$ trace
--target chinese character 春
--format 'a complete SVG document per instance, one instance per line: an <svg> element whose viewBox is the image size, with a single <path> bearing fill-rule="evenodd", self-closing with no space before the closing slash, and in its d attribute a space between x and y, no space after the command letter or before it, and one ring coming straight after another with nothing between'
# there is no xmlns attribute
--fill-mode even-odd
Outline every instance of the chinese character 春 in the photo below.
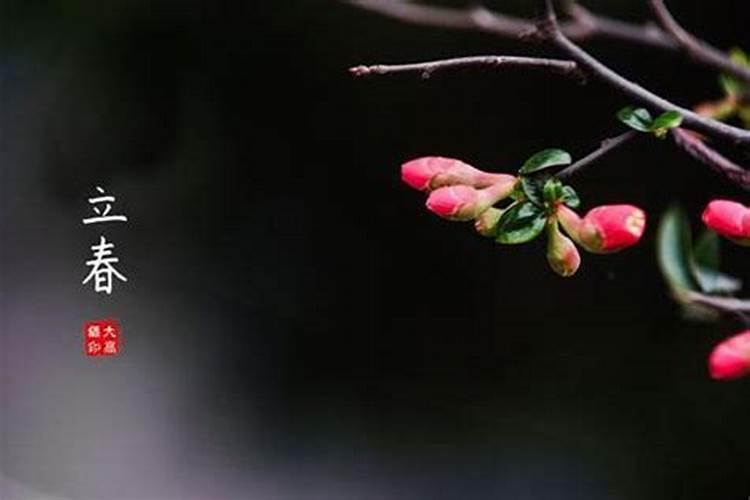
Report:
<svg viewBox="0 0 750 500"><path fill-rule="evenodd" d="M83 224L87 225L89 224L105 222L127 222L127 217L123 215L110 215L112 208L112 204L115 200L115 197L110 195L105 195L105 191L101 186L96 186L96 189L101 196L94 197L88 199L96 216L83 219Z"/></svg>
<svg viewBox="0 0 750 500"><path fill-rule="evenodd" d="M105 236L100 236L100 243L91 247L94 252L94 259L86 261L86 265L92 268L88 275L81 283L86 285L93 277L94 283L94 288L97 293L104 292L111 295L113 282L113 276L124 282L127 282L127 278L115 269L113 265L119 262L118 258L113 256L114 243L107 243Z"/></svg>

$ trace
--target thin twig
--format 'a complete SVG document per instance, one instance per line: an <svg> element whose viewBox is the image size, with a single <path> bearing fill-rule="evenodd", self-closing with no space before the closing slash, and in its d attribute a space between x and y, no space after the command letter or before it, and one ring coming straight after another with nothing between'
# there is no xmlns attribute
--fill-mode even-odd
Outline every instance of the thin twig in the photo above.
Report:
<svg viewBox="0 0 750 500"><path fill-rule="evenodd" d="M750 84L750 68L737 63L720 50L697 38L687 31L674 19L663 0L650 0L650 4L655 16L665 31L670 34L683 50L697 61L730 74Z"/></svg>
<svg viewBox="0 0 750 500"><path fill-rule="evenodd" d="M568 178L575 174L581 169L593 163L601 157L607 154L637 136L639 134L635 130L631 130L612 138L606 139L601 142L600 147L588 155L572 164L559 172L556 176L561 179Z"/></svg>
<svg viewBox="0 0 750 500"><path fill-rule="evenodd" d="M357 77L406 73L418 73L423 78L428 78L434 73L439 71L483 67L512 67L551 71L551 72L574 77L580 80L583 76L575 62L566 60L526 57L504 56L473 56L407 64L358 66L350 68L348 72Z"/></svg>
<svg viewBox="0 0 750 500"><path fill-rule="evenodd" d="M674 141L677 146L695 159L708 166L725 176L731 181L745 189L750 189L750 172L707 145L698 135L682 128L676 128L671 130L671 134Z"/></svg>
<svg viewBox="0 0 750 500"><path fill-rule="evenodd" d="M572 1L565 11L573 21L560 23L562 30L571 40L584 40L588 38L606 38L638 45L643 45L673 51L678 48L677 43L654 23L634 24L603 16L592 12ZM576 29L582 32L577 37Z"/></svg>
<svg viewBox="0 0 750 500"><path fill-rule="evenodd" d="M508 38L516 38L534 28L534 22L530 20L493 12L482 7L450 8L414 3L403 0L342 0L347 3L372 12L413 24L453 29L472 30L480 31ZM572 39L579 41L596 38L607 38L659 49L674 50L679 46L664 32L650 24L640 25L622 22L592 13L582 8L572 7L570 11L571 20L561 23L561 29Z"/></svg>
<svg viewBox="0 0 750 500"><path fill-rule="evenodd" d="M550 10L545 21L538 26L537 36L550 41L574 60L593 77L600 80L636 101L660 112L677 111L683 118L683 123L686 127L716 138L721 139L737 144L750 145L750 131L728 125L712 119L701 116L690 110L675 104L657 95L638 84L623 77L605 65L585 51L565 36L561 31L554 15L554 10Z"/></svg>

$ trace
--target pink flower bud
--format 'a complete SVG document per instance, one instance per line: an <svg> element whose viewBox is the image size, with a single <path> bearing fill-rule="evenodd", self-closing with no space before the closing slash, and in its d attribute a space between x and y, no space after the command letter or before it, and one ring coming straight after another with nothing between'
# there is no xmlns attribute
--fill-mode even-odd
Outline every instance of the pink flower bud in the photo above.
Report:
<svg viewBox="0 0 750 500"><path fill-rule="evenodd" d="M404 163L401 168L402 179L405 183L417 190L430 191L439 187L461 184L480 188L484 188L500 182L515 181L515 177L507 174L493 174L475 168L459 160L440 157L423 157Z"/></svg>
<svg viewBox="0 0 750 500"><path fill-rule="evenodd" d="M581 259L580 255L573 241L560 232L556 221L548 225L547 259L551 269L561 276L568 277L576 273L580 265Z"/></svg>
<svg viewBox="0 0 750 500"><path fill-rule="evenodd" d="M750 330L746 330L721 342L713 351L709 359L709 370L711 377L717 380L730 380L739 378L750 373Z"/></svg>
<svg viewBox="0 0 750 500"><path fill-rule="evenodd" d="M557 212L558 218L568 234L589 252L605 254L615 252L636 244L640 239L645 229L646 219L645 213L637 207L630 205L608 205L597 207L588 212L582 219L573 211L564 205L560 205Z"/></svg>
<svg viewBox="0 0 750 500"><path fill-rule="evenodd" d="M750 245L750 209L739 203L726 200L714 200L709 203L702 214L702 220L707 226L722 235L738 243L745 245Z"/></svg>
<svg viewBox="0 0 750 500"><path fill-rule="evenodd" d="M462 221L474 219L498 202L508 196L513 190L515 183L515 179L509 182L500 182L484 189L476 189L470 186L460 185L441 187L432 192L427 199L426 205L429 210L446 219Z"/></svg>

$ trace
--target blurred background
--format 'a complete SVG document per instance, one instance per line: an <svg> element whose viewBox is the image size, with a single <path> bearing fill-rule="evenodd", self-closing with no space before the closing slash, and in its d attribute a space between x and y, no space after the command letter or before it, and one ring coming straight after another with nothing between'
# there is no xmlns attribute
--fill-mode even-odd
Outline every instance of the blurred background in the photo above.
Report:
<svg viewBox="0 0 750 500"><path fill-rule="evenodd" d="M697 227L700 210L712 196L747 197L666 142L645 139L622 148L574 180L585 207L627 201L648 210L650 228L641 246L610 257L585 255L579 274L565 281L547 270L542 239L521 247L500 247L475 235L470 225L444 222L423 209L423 196L401 185L399 164L425 154L458 157L483 169L513 172L535 151L558 146L579 157L622 129L613 114L629 102L595 81L584 87L562 78L520 71L468 71L439 74L425 81L410 75L353 80L345 69L356 64L416 61L475 54L549 54L548 49L478 34L404 25L331 1L58 0L41 2L3 1L0 19L0 398L0 496L3 500L324 499L744 499L750 495L750 381L710 382L704 361L716 342L741 328L736 322L701 324L684 321L667 295L655 261L654 232L659 216L671 201L682 200ZM685 105L721 96L717 75L677 55L597 40L585 46L622 73ZM128 280L106 297L81 284L99 230L80 224L97 184L117 197L116 207L130 222L105 228ZM679 21L718 47L750 47L750 6L743 0L713 2L669 1ZM83 321L116 316L122 325L122 354L112 359L86 358L81 351ZM649 16L646 2L590 0L586 7L636 22ZM725 269L750 279L746 249L724 245ZM494 1L485 4L509 14L534 15L534 1Z"/></svg>

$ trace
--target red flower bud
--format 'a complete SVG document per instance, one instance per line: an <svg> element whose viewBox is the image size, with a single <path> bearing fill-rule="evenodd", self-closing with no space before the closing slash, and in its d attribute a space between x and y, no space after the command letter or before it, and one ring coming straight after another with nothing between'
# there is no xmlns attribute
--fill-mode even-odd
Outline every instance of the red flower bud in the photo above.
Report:
<svg viewBox="0 0 750 500"><path fill-rule="evenodd" d="M712 378L719 380L730 380L739 378L750 373L750 330L746 330L720 343L714 350L710 356L709 361L709 371Z"/></svg>
<svg viewBox="0 0 750 500"><path fill-rule="evenodd" d="M513 190L515 183L514 177L511 181L498 183L484 189L476 189L472 187L463 185L447 186L436 189L429 196L426 203L427 208L441 217L451 220L468 220L475 219L492 206L509 195Z"/></svg>
<svg viewBox="0 0 750 500"><path fill-rule="evenodd" d="M738 243L745 245L750 245L750 209L739 203L726 200L714 200L709 203L702 214L702 220L707 226L722 235Z"/></svg>
<svg viewBox="0 0 750 500"><path fill-rule="evenodd" d="M484 188L500 182L515 181L515 177L507 174L493 174L475 168L459 160L440 157L423 157L404 163L401 168L402 179L405 183L417 190L428 191L444 186L463 184L479 188Z"/></svg>
<svg viewBox="0 0 750 500"><path fill-rule="evenodd" d="M630 205L608 205L597 207L588 212L582 219L573 211L564 205L559 205L557 213L560 222L571 237L588 251L602 254L615 252L636 244L640 239L645 229L646 219L645 213L637 207Z"/></svg>
<svg viewBox="0 0 750 500"><path fill-rule="evenodd" d="M548 225L547 259L550 266L558 275L565 277L569 277L576 273L580 265L581 259L580 255L573 241L560 232L557 225L557 220Z"/></svg>

